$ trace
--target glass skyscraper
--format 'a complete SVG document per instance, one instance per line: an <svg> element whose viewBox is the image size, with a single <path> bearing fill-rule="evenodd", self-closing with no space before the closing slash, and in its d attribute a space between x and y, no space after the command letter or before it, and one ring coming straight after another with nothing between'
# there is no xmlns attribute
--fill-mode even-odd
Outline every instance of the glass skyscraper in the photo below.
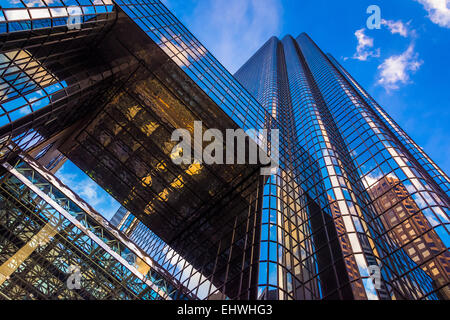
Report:
<svg viewBox="0 0 450 320"><path fill-rule="evenodd" d="M268 299L297 300L342 299L450 299L449 178L330 54L324 54L308 35L270 39L232 76L159 0L45 0L3 1L0 11L0 230L0 299L44 298L117 299ZM170 136L179 127L194 133L194 121L202 121L202 130L214 128L225 134L227 129L269 129L268 139L248 135L263 150L273 150L275 128L279 133L279 166L273 175L260 175L262 164L207 164L195 161L177 166L173 160L181 156ZM53 175L68 158L123 205L109 224ZM66 282L73 264L81 268L81 289L67 289Z"/></svg>
<svg viewBox="0 0 450 320"><path fill-rule="evenodd" d="M321 298L329 293L332 298L380 299L391 298L449 298L449 273L450 269L448 203L449 179L344 69L331 55L325 55L305 33L295 39L288 35L281 40L273 37L234 75L285 128L284 140L288 145L289 167L269 179L276 187L276 193L265 192L263 207L259 283L271 286L282 298ZM368 276L380 265L382 284L376 290ZM285 188L290 185L299 189L298 194L292 197ZM292 209L296 211L297 222L289 218ZM291 204L303 199L296 210Z"/></svg>

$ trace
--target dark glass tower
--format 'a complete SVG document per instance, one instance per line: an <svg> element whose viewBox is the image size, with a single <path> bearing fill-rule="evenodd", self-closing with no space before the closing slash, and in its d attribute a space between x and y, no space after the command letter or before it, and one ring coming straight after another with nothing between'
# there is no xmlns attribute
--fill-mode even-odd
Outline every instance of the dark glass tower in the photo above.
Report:
<svg viewBox="0 0 450 320"><path fill-rule="evenodd" d="M296 38L270 39L233 77L159 1L60 0L25 1L12 1L0 9L0 224L0 298L30 298L216 299L449 299L450 256L449 251L449 178L442 171L330 55L325 55L305 33ZM172 160L180 156L170 136L175 129L186 128L192 135L195 121L202 121L202 131L212 127L225 134L226 129L269 129L267 142L248 136L264 149L273 150L275 128L279 133L279 167L273 175L261 176L261 164L175 164ZM52 175L66 159L72 161L123 205L110 225ZM71 263L81 266L82 291L68 291L66 284ZM74 24L68 6L81 6ZM40 245L31 247L37 238Z"/></svg>

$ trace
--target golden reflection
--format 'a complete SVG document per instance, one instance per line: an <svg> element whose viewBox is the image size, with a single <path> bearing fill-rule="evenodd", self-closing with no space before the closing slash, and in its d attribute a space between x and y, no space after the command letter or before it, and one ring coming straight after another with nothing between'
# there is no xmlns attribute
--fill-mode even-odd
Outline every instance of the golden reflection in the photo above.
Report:
<svg viewBox="0 0 450 320"><path fill-rule="evenodd" d="M152 182L152 179L151 174L149 174L143 178L142 179L142 186L151 186Z"/></svg>
<svg viewBox="0 0 450 320"><path fill-rule="evenodd" d="M141 127L141 131L148 137L159 127L159 124L153 121L151 121L151 122Z"/></svg>
<svg viewBox="0 0 450 320"><path fill-rule="evenodd" d="M163 200L165 203L168 199L169 191L167 188L165 189L158 194L158 196L162 202Z"/></svg>
<svg viewBox="0 0 450 320"><path fill-rule="evenodd" d="M434 285L439 287L449 282L448 275L446 271L450 269L450 255L445 245L429 223L424 213L419 207L408 191L404 184L396 178L385 176L368 191L373 199L378 212L385 212L378 217L388 232L388 236L423 270L433 279ZM444 286L438 292L447 299L450 299L450 289ZM442 254L436 256L440 251Z"/></svg>
<svg viewBox="0 0 450 320"><path fill-rule="evenodd" d="M194 163L190 165L186 171L187 174L192 176L197 174L201 171L202 167L202 165L196 160L194 160Z"/></svg>
<svg viewBox="0 0 450 320"><path fill-rule="evenodd" d="M45 87L59 80L36 59L26 50L15 50L0 55L0 62L9 62L8 68L3 72L3 77L15 74L17 75L17 71L21 72L29 79L41 87ZM11 86L7 83L8 87L3 86L0 90L0 99L6 98L5 94L10 87L14 87L17 81L13 81ZM21 90L18 85L17 90ZM19 79L22 77L19 73Z"/></svg>
<svg viewBox="0 0 450 320"><path fill-rule="evenodd" d="M147 204L144 210L144 213L148 215L153 214L155 211L153 207L153 202L149 202L151 203Z"/></svg>
<svg viewBox="0 0 450 320"><path fill-rule="evenodd" d="M22 264L39 246L43 246L47 244L57 233L58 226L55 226L53 222L49 222L36 234L21 248L12 256L0 266L0 287Z"/></svg>
<svg viewBox="0 0 450 320"><path fill-rule="evenodd" d="M163 172L167 170L167 166L165 162L163 161L165 160L161 160L156 166L156 169L161 172Z"/></svg>
<svg viewBox="0 0 450 320"><path fill-rule="evenodd" d="M137 105L136 105L127 109L126 116L129 121L133 120L136 115L142 108Z"/></svg>
<svg viewBox="0 0 450 320"><path fill-rule="evenodd" d="M176 100L169 96L166 96L165 99L169 101L167 102L160 97L158 97L158 101L162 104L162 108L159 110L165 114L165 118L172 122L174 126L179 128L183 127L192 133L194 128L193 127L194 119L191 113L184 108L180 108L180 104L178 100Z"/></svg>
<svg viewBox="0 0 450 320"><path fill-rule="evenodd" d="M117 125L114 125L113 132L114 135L118 135L122 130L122 128L119 124L115 124Z"/></svg>
<svg viewBox="0 0 450 320"><path fill-rule="evenodd" d="M150 270L150 266L140 258L138 257L136 257L135 265L136 265L137 270L145 276Z"/></svg>
<svg viewBox="0 0 450 320"><path fill-rule="evenodd" d="M185 173L191 176L194 175L199 174L203 167L198 161L194 160L194 163L189 166L185 171ZM170 187L173 189L180 189L184 187L185 185L185 181L182 175L179 175L171 182ZM158 200L166 202L168 199L171 190L170 188L166 188L158 194L159 199ZM153 205L153 201L150 201L144 211L146 214L150 214L154 212ZM165 169L165 164L163 163L159 163L164 166Z"/></svg>
<svg viewBox="0 0 450 320"><path fill-rule="evenodd" d="M157 116L157 118L163 119L163 121L168 123L175 128L182 128L193 129L193 122L195 119L192 113L183 105L179 99L175 97L163 87L159 81L154 79L137 82L135 89L136 92L145 103L146 105L150 106Z"/></svg>
<svg viewBox="0 0 450 320"><path fill-rule="evenodd" d="M179 189L183 187L184 186L184 182L183 177L184 176L180 175L169 185L172 187L176 189Z"/></svg>

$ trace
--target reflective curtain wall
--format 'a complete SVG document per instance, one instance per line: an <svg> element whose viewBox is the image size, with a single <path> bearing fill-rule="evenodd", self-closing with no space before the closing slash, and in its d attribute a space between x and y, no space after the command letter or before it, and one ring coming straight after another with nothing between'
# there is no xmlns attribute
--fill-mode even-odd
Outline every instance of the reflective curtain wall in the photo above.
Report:
<svg viewBox="0 0 450 320"><path fill-rule="evenodd" d="M450 256L449 251L449 178L329 53L325 55L307 34L269 39L233 76L159 0L2 0L0 14L0 299L264 299L296 300L347 299L449 299ZM178 165L173 162L184 153L170 137L180 127L194 134L194 121L202 121L201 130L269 129L267 139L249 135L246 143L256 142L258 148L269 149L279 131L279 165L272 175L260 175L262 164L208 164L195 161ZM122 205L110 222L106 221L53 175L69 159ZM74 293L66 285L72 261L78 265L86 285ZM74 6L81 9L75 17L70 13Z"/></svg>
<svg viewBox="0 0 450 320"><path fill-rule="evenodd" d="M289 167L276 178L269 180L264 197L273 201L263 206L259 284L265 294L271 297L301 299L450 299L449 276L449 217L448 178L344 69L331 55L325 55L306 34L301 34L297 39L287 36L281 40L273 37L234 75L285 128L282 139L290 147L282 152L289 155ZM296 189L296 206L286 205L284 194L289 194L288 185ZM282 222L292 209L295 213L297 224ZM380 270L380 283L374 286L373 273ZM286 174L294 177L287 186L282 179Z"/></svg>

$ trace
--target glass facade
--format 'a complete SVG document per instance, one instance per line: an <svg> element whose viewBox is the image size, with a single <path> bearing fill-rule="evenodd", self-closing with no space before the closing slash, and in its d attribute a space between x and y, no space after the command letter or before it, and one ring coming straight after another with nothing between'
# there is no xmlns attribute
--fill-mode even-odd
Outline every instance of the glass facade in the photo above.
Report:
<svg viewBox="0 0 450 320"><path fill-rule="evenodd" d="M273 190L265 189L264 199L271 198L263 206L259 282L260 292L295 299L325 298L362 299L449 299L449 257L448 178L357 83L331 55L325 55L306 34L301 34L297 39L287 36L281 40L273 37L234 75L287 130L283 138L291 147L285 152L290 154L292 167L287 170L300 190L298 200L305 196L305 202L299 204L296 217L304 217L297 226L288 225L283 219L292 208L283 201L286 183L283 179L284 172L273 183ZM381 270L381 283L375 288L373 281L373 269Z"/></svg>
<svg viewBox="0 0 450 320"><path fill-rule="evenodd" d="M128 212L124 207L120 207L112 217L110 220L110 223L114 226L119 228L120 230L119 225L125 216Z"/></svg>
<svg viewBox="0 0 450 320"><path fill-rule="evenodd" d="M127 298L143 298L145 289L155 298L194 299L272 299L295 300L339 299L450 299L449 276L449 178L361 87L331 55L325 55L306 34L270 39L232 76L159 0L102 1L80 0L4 1L0 10L0 160L4 169L1 187L2 203L17 207L22 199L17 190L42 186L16 181L26 163L38 163L30 171L39 169L49 187L55 183L51 178L66 159L72 161L122 204L112 223L117 229L109 230L107 244L120 239L137 248L156 265L159 278L150 272L149 284L165 282L166 295L142 287L132 294L125 290ZM172 160L181 154L173 152L172 132L180 127L194 133L194 121L202 121L202 129L269 129L267 141L251 136L260 147L270 149L273 129L279 130L279 167L272 176L260 176L261 164L229 165L193 163L176 166ZM71 235L61 232L36 212L26 214L39 220L35 233L60 235L66 246L73 240ZM15 282L0 289L6 297L19 298L38 290L40 299L54 297L32 282L22 295L11 295ZM3 237L0 255L5 262L21 248L7 249L9 238ZM70 5L81 8L75 28L71 23ZM51 236L42 245L62 247ZM31 157L28 162L18 161L25 155ZM17 208L17 221L24 219ZM15 277L18 271L4 269ZM114 298L106 293L97 298ZM71 255L65 248L59 253Z"/></svg>
<svg viewBox="0 0 450 320"><path fill-rule="evenodd" d="M220 293L214 285L209 281L187 261L172 248L122 206L111 219L111 223L118 220L117 227L123 234L127 235L127 238L144 251L166 271L174 279L193 292L195 292L195 299L227 299L227 297ZM197 287L197 282L190 281L193 276L203 278L200 282L201 286Z"/></svg>

